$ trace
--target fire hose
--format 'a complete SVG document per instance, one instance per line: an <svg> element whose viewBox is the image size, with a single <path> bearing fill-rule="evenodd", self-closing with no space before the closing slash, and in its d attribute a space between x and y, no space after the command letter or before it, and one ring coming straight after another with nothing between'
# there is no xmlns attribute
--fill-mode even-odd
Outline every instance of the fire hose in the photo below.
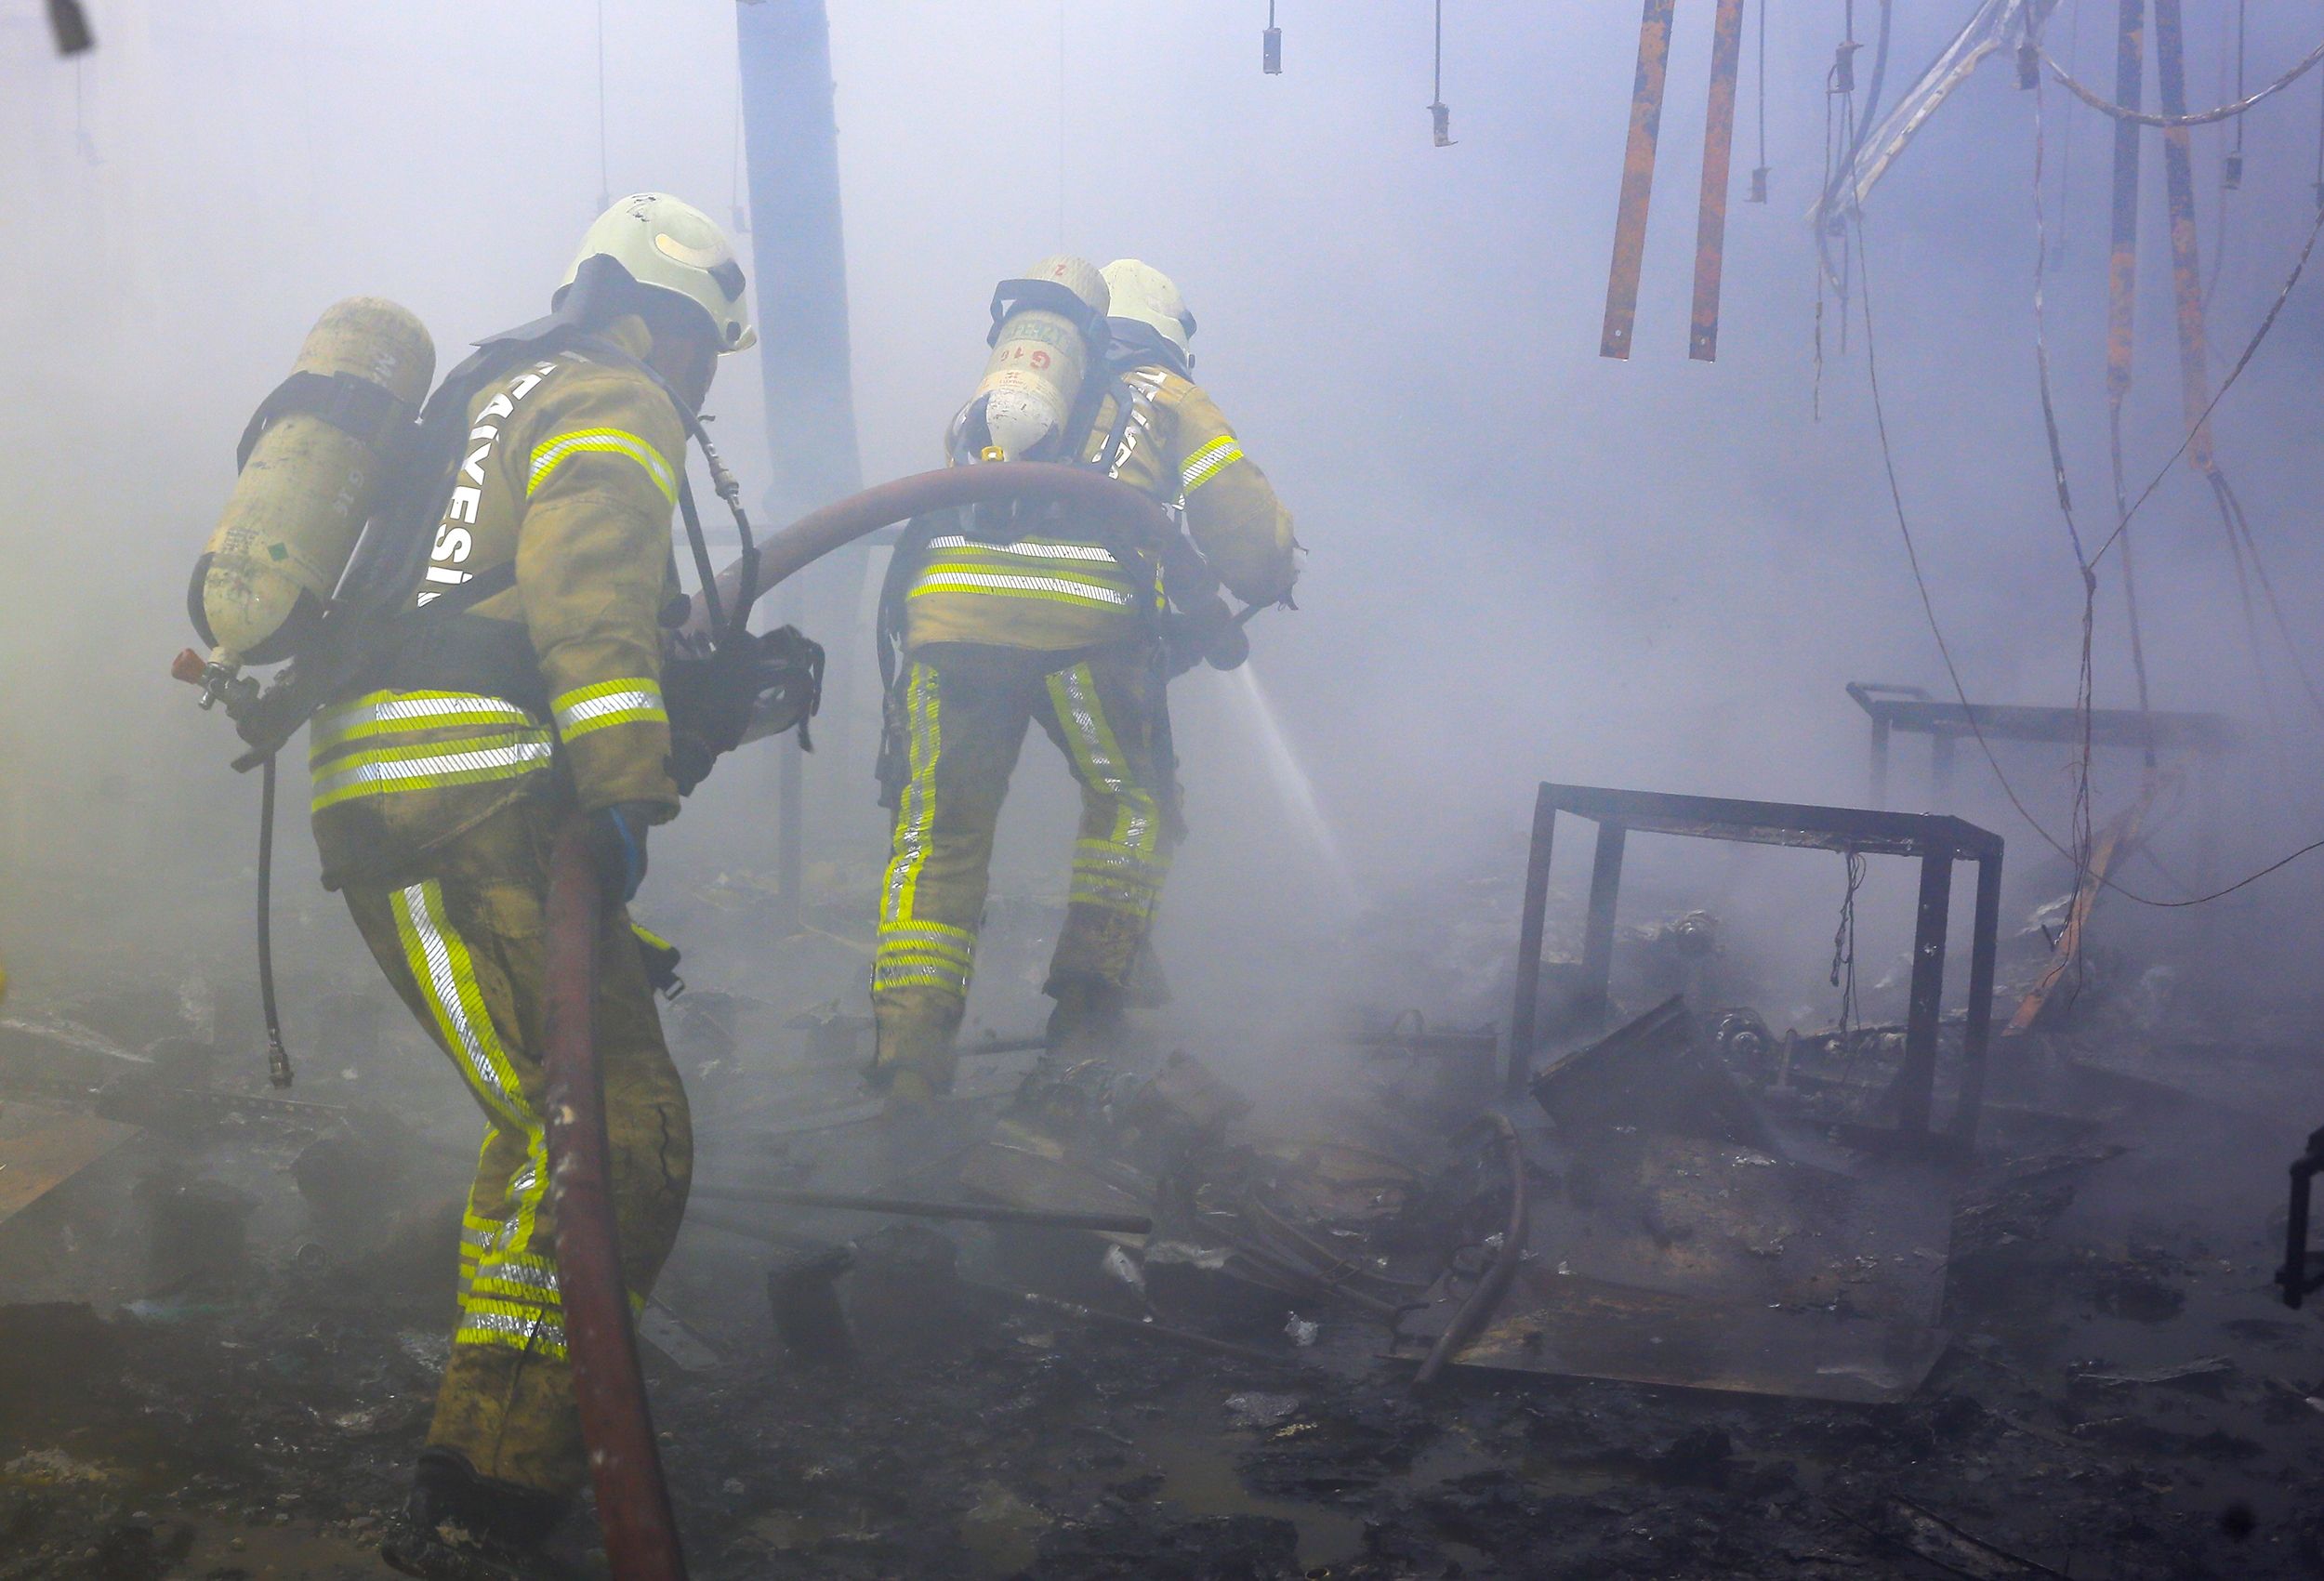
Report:
<svg viewBox="0 0 2324 1581"><path fill-rule="evenodd" d="M616 1581L683 1581L687 1574L667 1485L658 1456L619 1252L601 1079L593 1028L598 944L606 912L585 825L577 814L561 827L552 851L547 908L545 1064L548 1077L547 1135L555 1212L558 1279L580 1422L611 1573ZM1092 472L1045 463L992 463L911 476L872 488L813 512L762 542L753 580L760 594L831 550L885 526L947 507L1012 499L1041 499L1107 515L1142 535L1171 529L1164 511L1133 488ZM730 610L749 569L740 560L717 578L720 600ZM706 629L708 606L697 592L691 626Z"/></svg>
<svg viewBox="0 0 2324 1581"><path fill-rule="evenodd" d="M593 1025L598 944L605 911L586 825L578 814L567 820L553 847L548 899L545 1063L548 1078L547 1133L555 1215L558 1278L579 1416L610 1566L618 1581L683 1581L686 1573L668 1493L658 1459L621 1263L612 1198L610 1154Z"/></svg>
<svg viewBox="0 0 2324 1581"><path fill-rule="evenodd" d="M1530 1226L1525 1159L1522 1141L1512 1123L1498 1111L1490 1116L1498 1136L1501 1154L1511 1180L1511 1205L1506 1227L1490 1264L1434 1344L1412 1382L1415 1392L1430 1388L1457 1353L1475 1337L1507 1291L1525 1253Z"/></svg>
<svg viewBox="0 0 2324 1581"><path fill-rule="evenodd" d="M755 599L825 554L883 527L953 507L1022 500L1052 503L1088 513L1125 530L1131 541L1159 549L1173 602L1203 630L1218 632L1230 645L1241 638L1240 623L1228 613L1217 585L1163 507L1131 486L1094 471L1050 463L991 462L918 474L878 485L810 513L759 543L754 577L741 559L718 574L712 598L696 591L686 632L707 634L712 602L739 623L744 612L735 607L746 579L753 583Z"/></svg>

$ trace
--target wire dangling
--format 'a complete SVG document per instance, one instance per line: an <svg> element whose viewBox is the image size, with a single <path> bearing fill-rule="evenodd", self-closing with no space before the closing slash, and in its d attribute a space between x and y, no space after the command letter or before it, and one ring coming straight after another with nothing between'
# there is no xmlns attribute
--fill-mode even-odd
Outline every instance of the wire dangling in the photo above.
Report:
<svg viewBox="0 0 2324 1581"><path fill-rule="evenodd" d="M1442 87L1443 35L1443 0L1436 0L1434 10L1434 69L1433 99L1429 108L1432 116L1433 145L1440 148L1452 146L1454 141L1449 133L1449 110L1443 100Z"/></svg>
<svg viewBox="0 0 2324 1581"><path fill-rule="evenodd" d="M1770 169L1766 149L1766 20L1767 0L1759 0L1756 9L1756 79L1757 162L1750 174L1748 203L1763 204L1768 203Z"/></svg>
<svg viewBox="0 0 2324 1581"><path fill-rule="evenodd" d="M1831 985L1842 989L1838 1021L1839 1046L1843 1055L1853 1053L1852 1041L1856 1010L1857 990L1855 964L1855 901L1866 876L1867 863L1862 853L1851 848L1844 851L1845 887L1835 932L1829 979Z"/></svg>

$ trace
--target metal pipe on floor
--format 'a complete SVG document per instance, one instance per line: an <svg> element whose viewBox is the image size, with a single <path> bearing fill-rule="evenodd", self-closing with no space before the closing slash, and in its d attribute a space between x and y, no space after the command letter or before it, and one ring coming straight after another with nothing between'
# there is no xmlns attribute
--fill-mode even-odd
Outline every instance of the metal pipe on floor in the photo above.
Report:
<svg viewBox="0 0 2324 1581"><path fill-rule="evenodd" d="M855 1211L905 1217L1135 1234L1151 1233L1152 1219L1138 1215L1027 1209L994 1205L935 1202L770 1187L745 1188L695 1185L691 1193L693 1199L713 1202L764 1204L829 1211Z"/></svg>
<svg viewBox="0 0 2324 1581"><path fill-rule="evenodd" d="M1215 1338L1169 1325L1122 1316L1042 1294L963 1280L962 1288L998 1302L1025 1306L1078 1321L1108 1332L1135 1336L1160 1344L1247 1362L1303 1370L1309 1365L1294 1354L1274 1352Z"/></svg>
<svg viewBox="0 0 2324 1581"><path fill-rule="evenodd" d="M1414 1378L1412 1388L1417 1391L1432 1386L1454 1354L1471 1340L1500 1301L1525 1255L1530 1232L1529 1207L1523 1144L1513 1125L1505 1114L1496 1112L1492 1115L1511 1179L1512 1203L1502 1242L1493 1260L1430 1351Z"/></svg>

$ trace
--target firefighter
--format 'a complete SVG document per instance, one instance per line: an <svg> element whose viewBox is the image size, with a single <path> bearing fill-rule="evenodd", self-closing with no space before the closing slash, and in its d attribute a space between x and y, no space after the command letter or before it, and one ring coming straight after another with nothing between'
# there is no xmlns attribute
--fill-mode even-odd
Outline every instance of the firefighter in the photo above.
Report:
<svg viewBox="0 0 2324 1581"><path fill-rule="evenodd" d="M1046 1037L1053 1054L1104 1047L1118 1032L1126 1008L1154 1001L1152 970L1142 963L1178 828L1178 787L1164 705L1169 664L1157 589L1160 546L1122 544L1097 524L1064 519L1031 522L1012 541L938 530L904 546L885 623L899 639L903 662L891 694L887 787L894 812L891 852L879 893L872 994L878 1036L872 1081L888 1091L891 1112L907 1115L950 1088L997 817L1026 729L1036 721L1063 753L1082 794L1066 915L1043 992L1054 1000ZM1092 375L1107 391L1065 457L1104 471L1176 510L1201 558L1228 590L1252 605L1287 600L1297 573L1291 520L1208 393L1191 379L1194 321L1172 282L1146 263L1124 258L1106 267L1105 366Z"/></svg>
<svg viewBox="0 0 2324 1581"><path fill-rule="evenodd" d="M381 1544L388 1563L413 1576L469 1578L513 1574L578 1492L585 1468L560 1305L542 1108L546 893L552 834L575 810L587 818L605 892L595 1013L624 1272L634 1299L648 1292L678 1231L691 1177L692 1137L687 1099L662 1038L643 956L623 909L645 873L649 830L677 813L659 619L675 590L669 534L689 431L720 355L753 344L741 270L717 224L677 199L647 192L624 199L593 224L547 319L484 346L538 343L471 396L427 565L399 627L360 684L318 712L311 728L312 821L325 872L391 983L468 1084L487 1126L458 1241L458 1323L409 1503Z"/></svg>

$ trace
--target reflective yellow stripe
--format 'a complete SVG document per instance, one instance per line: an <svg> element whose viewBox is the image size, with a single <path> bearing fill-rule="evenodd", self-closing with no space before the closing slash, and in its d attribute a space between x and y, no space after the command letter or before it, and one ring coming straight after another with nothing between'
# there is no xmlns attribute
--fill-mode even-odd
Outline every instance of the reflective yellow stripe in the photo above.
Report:
<svg viewBox="0 0 2324 1581"><path fill-rule="evenodd" d="M591 428L570 431L536 445L531 455L526 491L528 498L542 487L566 460L576 455L594 453L626 455L642 467L665 498L674 504L678 495L677 473L671 465L654 445L636 434L614 428Z"/></svg>
<svg viewBox="0 0 2324 1581"><path fill-rule="evenodd" d="M526 1301L546 1308L561 1307L561 1301L555 1265L550 1259L516 1252L497 1252L483 1257L475 1271L470 1288L480 1298Z"/></svg>
<svg viewBox="0 0 2324 1581"><path fill-rule="evenodd" d="M1077 840L1070 901L1147 917L1154 911L1169 863L1159 845L1160 810L1150 788L1136 782L1102 705L1092 670L1086 662L1049 677L1050 703L1072 758L1076 775L1084 784L1112 797L1116 804L1115 824L1108 838Z"/></svg>
<svg viewBox="0 0 2324 1581"><path fill-rule="evenodd" d="M1167 861L1125 850L1107 841L1084 839L1077 842L1069 901L1142 915L1150 914L1155 903L1169 866Z"/></svg>
<svg viewBox="0 0 2324 1581"><path fill-rule="evenodd" d="M878 945L881 950L908 948L936 956L953 959L965 966L972 961L975 941L974 932L947 925L923 922L883 926Z"/></svg>
<svg viewBox="0 0 2324 1581"><path fill-rule="evenodd" d="M871 981L875 994L883 989L909 985L934 986L965 995L972 974L975 934L967 929L933 922L884 923L879 929Z"/></svg>
<svg viewBox="0 0 2324 1581"><path fill-rule="evenodd" d="M613 726L632 723L667 723L667 717L661 689L650 677L625 677L598 682L560 694L552 703L552 715L560 736L567 741Z"/></svg>
<svg viewBox="0 0 2324 1581"><path fill-rule="evenodd" d="M310 810L317 812L349 799L389 793L440 788L514 778L547 768L553 758L553 748L545 731L527 730L450 743L425 743L355 753L335 761L313 780Z"/></svg>
<svg viewBox="0 0 2324 1581"><path fill-rule="evenodd" d="M962 572L932 567L912 589L909 598L947 593L969 593L1053 601L1099 604L1107 607L1127 607L1133 602L1131 595L1117 588L1054 576Z"/></svg>
<svg viewBox="0 0 2324 1581"><path fill-rule="evenodd" d="M909 593L910 598L946 594L1014 599L1115 609L1133 607L1139 600L1128 573L1109 551L1097 545L1035 538L1003 544L982 543L959 534L944 534L931 540L929 555Z"/></svg>
<svg viewBox="0 0 2324 1581"><path fill-rule="evenodd" d="M318 712L310 730L310 762L350 742L390 732L481 725L523 728L537 726L535 718L520 705L502 698L465 692L429 691L405 692L382 690Z"/></svg>
<svg viewBox="0 0 2324 1581"><path fill-rule="evenodd" d="M930 550L962 550L971 560L984 555L1018 556L1045 560L1061 560L1109 564L1115 563L1114 555L1098 546L1033 540L1014 542L1004 545L981 543L955 534L932 538L928 546Z"/></svg>
<svg viewBox="0 0 2324 1581"><path fill-rule="evenodd" d="M1182 469L1182 487L1185 493L1192 494L1234 462L1242 458L1244 454L1235 439L1230 434L1221 436L1206 443L1188 456Z"/></svg>
<svg viewBox="0 0 2324 1581"><path fill-rule="evenodd" d="M473 1297L462 1303L462 1315L455 1335L455 1344L495 1345L561 1360L566 1356L565 1334L561 1319L530 1303Z"/></svg>
<svg viewBox="0 0 2324 1581"><path fill-rule="evenodd" d="M528 1136L539 1127L523 1096L517 1075L483 1000L468 943L446 918L440 882L430 879L394 892L390 903L407 964L441 1034L490 1113L508 1127Z"/></svg>
<svg viewBox="0 0 2324 1581"><path fill-rule="evenodd" d="M906 736L911 755L911 774L895 804L895 855L888 859L888 874L881 886L881 933L918 923L919 928L937 928L937 923L919 923L913 911L920 886L920 868L928 864L928 838L937 825L937 753L944 730L937 692L937 672L927 665L915 665L905 685Z"/></svg>
<svg viewBox="0 0 2324 1581"><path fill-rule="evenodd" d="M410 971L442 1040L499 1133L522 1140L527 1157L507 1184L508 1211L504 1218L479 1211L476 1200L493 1140L488 1134L479 1162L479 1181L461 1218L459 1302L463 1314L455 1343L503 1345L562 1357L564 1333L550 1311L559 1304L553 1261L530 1251L549 1180L544 1130L488 1009L469 943L449 920L440 882L428 880L393 892L390 904Z"/></svg>

